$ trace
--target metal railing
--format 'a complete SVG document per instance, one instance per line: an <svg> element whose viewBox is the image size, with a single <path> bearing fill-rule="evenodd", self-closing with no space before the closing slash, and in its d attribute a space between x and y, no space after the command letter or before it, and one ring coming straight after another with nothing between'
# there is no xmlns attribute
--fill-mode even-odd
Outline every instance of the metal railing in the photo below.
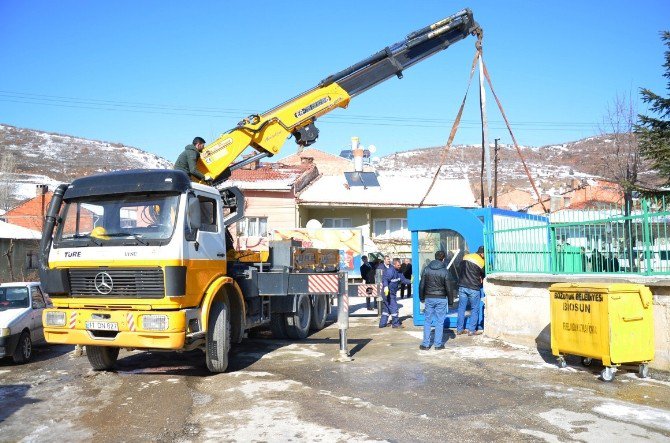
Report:
<svg viewBox="0 0 670 443"><path fill-rule="evenodd" d="M544 273L559 274L592 274L609 273L651 275L670 275L670 209L665 197L657 199L635 199L628 205L602 205L598 208L581 210L569 209L560 210L545 217L539 217L542 221L531 225L525 220L506 219L505 224L487 226L484 232L488 272Z"/></svg>

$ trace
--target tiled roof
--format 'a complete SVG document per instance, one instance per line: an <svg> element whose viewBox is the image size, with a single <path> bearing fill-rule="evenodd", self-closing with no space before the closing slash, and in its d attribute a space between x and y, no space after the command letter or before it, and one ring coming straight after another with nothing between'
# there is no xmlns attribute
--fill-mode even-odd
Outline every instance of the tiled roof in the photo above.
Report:
<svg viewBox="0 0 670 443"><path fill-rule="evenodd" d="M24 201L15 207L6 212L2 217L11 224L22 226L29 229L40 230L42 229L42 221L53 195L53 192L49 192L44 195L44 200L41 195L40 195Z"/></svg>
<svg viewBox="0 0 670 443"><path fill-rule="evenodd" d="M296 166L302 164L302 157L312 158L314 163L322 174L327 175L336 175L341 174L346 171L354 171L354 163L348 159L313 148L306 148L300 153L293 154L277 161L283 164ZM371 171L370 167L366 165L364 168L365 171Z"/></svg>
<svg viewBox="0 0 670 443"><path fill-rule="evenodd" d="M313 165L299 167L283 165L278 163L263 164L255 169L238 169L233 171L226 184L237 186L243 189L268 190L291 190L293 186L305 173L313 168Z"/></svg>

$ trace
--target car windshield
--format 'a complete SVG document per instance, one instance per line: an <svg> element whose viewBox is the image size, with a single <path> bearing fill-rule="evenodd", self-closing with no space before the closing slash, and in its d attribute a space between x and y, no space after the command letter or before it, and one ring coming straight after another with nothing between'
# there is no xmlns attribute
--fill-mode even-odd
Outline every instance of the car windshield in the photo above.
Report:
<svg viewBox="0 0 670 443"><path fill-rule="evenodd" d="M23 286L18 287L0 287L0 310L16 309L29 307L29 296L27 287Z"/></svg>
<svg viewBox="0 0 670 443"><path fill-rule="evenodd" d="M98 246L129 244L144 245L164 244L168 242L174 231L179 205L179 195L151 194L133 195L83 198L66 203L61 213L61 218L55 240L55 245L65 247Z"/></svg>

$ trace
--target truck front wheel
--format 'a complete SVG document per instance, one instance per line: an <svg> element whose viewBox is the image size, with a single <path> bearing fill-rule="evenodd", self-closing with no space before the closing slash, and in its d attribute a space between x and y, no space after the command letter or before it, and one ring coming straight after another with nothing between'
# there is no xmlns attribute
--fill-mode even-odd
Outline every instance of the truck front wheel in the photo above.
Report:
<svg viewBox="0 0 670 443"><path fill-rule="evenodd" d="M117 360L119 352L119 347L95 346L86 345L86 355L93 369L97 371L104 370L108 370L113 368Z"/></svg>
<svg viewBox="0 0 670 443"><path fill-rule="evenodd" d="M298 340L306 338L308 334L311 321L311 303L308 294L296 294L296 312L292 314L286 314L286 331L289 338Z"/></svg>
<svg viewBox="0 0 670 443"><path fill-rule="evenodd" d="M218 300L211 306L207 328L206 357L207 368L212 372L220 373L226 371L228 364L230 345L230 333L231 329L230 320L230 309L227 302L223 300Z"/></svg>

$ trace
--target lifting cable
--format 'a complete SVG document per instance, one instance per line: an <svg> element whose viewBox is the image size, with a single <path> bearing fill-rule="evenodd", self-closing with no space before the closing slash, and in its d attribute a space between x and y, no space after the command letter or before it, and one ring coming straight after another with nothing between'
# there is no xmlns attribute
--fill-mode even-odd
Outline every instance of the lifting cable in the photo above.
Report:
<svg viewBox="0 0 670 443"><path fill-rule="evenodd" d="M549 212L544 204L534 181L527 166L500 101L495 92L487 69L482 56L481 37L476 44L477 49L473 61L467 89L456 118L452 127L447 143L443 152L436 172L425 194L417 207L422 207L429 193L430 193L436 182L442 167L446 165L446 157L455 137L462 115L467 97L478 61L481 59L484 75L498 106L514 144L527 176L541 206L546 214Z"/></svg>
<svg viewBox="0 0 670 443"><path fill-rule="evenodd" d="M496 94L492 85L488 71L482 57L483 70L486 79L504 120L513 142L516 150L522 163L527 176L540 204L541 204L544 213L549 213L539 193L535 183L530 173L512 130L501 103Z"/></svg>
<svg viewBox="0 0 670 443"><path fill-rule="evenodd" d="M460 106L458 113L453 125L446 145L439 162L438 167L430 184L425 194L417 207L422 207L428 195L434 186L441 170L442 166L446 165L446 158L458 128L462 115L473 77L481 51L480 41L478 39L477 49L473 60L468 84L465 95Z"/></svg>

